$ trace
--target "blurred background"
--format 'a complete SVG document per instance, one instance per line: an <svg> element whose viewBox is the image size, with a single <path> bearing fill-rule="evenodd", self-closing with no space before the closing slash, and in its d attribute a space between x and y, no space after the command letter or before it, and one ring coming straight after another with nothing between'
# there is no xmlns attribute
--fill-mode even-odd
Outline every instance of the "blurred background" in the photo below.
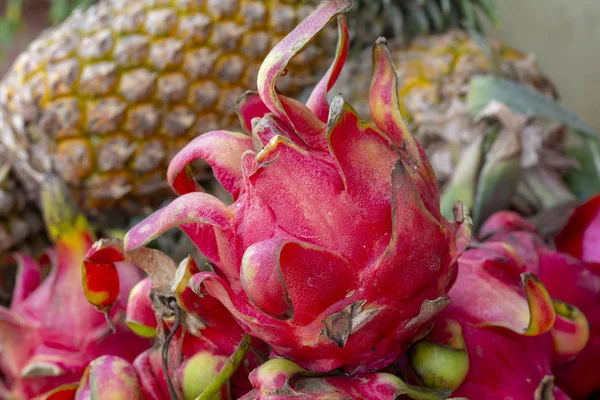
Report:
<svg viewBox="0 0 600 400"><path fill-rule="evenodd" d="M576 112L596 129L600 131L600 92L598 82L600 75L600 10L600 0L503 0L497 2L502 23L499 35L509 44L521 50L534 53L543 70L558 87L563 105L570 110ZM4 73L18 53L48 25L50 12L47 0L23 0L25 3L23 19L26 26L9 41L0 40L0 52L4 56L0 62L0 74ZM7 0L0 0L0 12L6 9Z"/></svg>
<svg viewBox="0 0 600 400"><path fill-rule="evenodd" d="M503 0L497 2L502 23L500 35L510 44L522 50L534 53L544 71L558 87L563 105L577 113L596 129L600 131L600 50L600 0Z"/></svg>

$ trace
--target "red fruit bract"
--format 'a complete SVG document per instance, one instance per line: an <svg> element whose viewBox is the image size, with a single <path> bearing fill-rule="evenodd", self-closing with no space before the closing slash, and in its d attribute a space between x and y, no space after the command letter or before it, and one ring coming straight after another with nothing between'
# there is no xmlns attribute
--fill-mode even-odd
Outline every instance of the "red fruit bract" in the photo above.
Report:
<svg viewBox="0 0 600 400"><path fill-rule="evenodd" d="M440 215L438 190L431 166L418 142L408 132L401 116L397 94L397 77L384 40L379 40L372 51L375 63L370 102L374 125L366 124L339 95L330 106L325 99L326 91L333 85L347 54L348 39L345 19L338 15L350 8L350 0L329 0L322 5L271 51L260 69L257 94L245 94L238 105L243 126L252 127L252 136L225 131L209 132L198 137L175 157L169 167L169 182L180 197L133 228L124 238L127 255L173 227L179 226L215 265L218 273L204 272L194 275L189 284L197 292L204 290L220 300L247 332L271 345L275 354L288 357L309 370L328 371L344 366L351 371L373 370L390 364L414 338L424 332L433 318L448 302L446 295L456 273L456 260L470 238L469 217L460 204L456 208L455 222L449 222ZM341 37L335 62L317 86L307 105L278 94L274 83L290 61L331 20L338 16ZM234 203L230 206L199 190L187 172L189 163L199 158L206 160L223 186L233 195Z"/></svg>
<svg viewBox="0 0 600 400"><path fill-rule="evenodd" d="M90 361L103 354L114 354L132 360L151 343L136 337L122 322L116 325L116 334L112 334L105 317L86 302L81 285L82 276L81 265L84 256L94 241L84 217L76 212L65 197L66 189L53 177L44 182L43 205L47 227L56 247L47 253L51 266L49 274L42 280L41 269L37 261L22 255L16 255L19 267L14 297L10 309L0 308L0 371L5 380L0 383L0 398L11 399L25 399L47 392L61 385L77 382ZM130 289L141 277L136 266L128 263L121 263L116 266L120 279L122 294L112 312L114 318L119 321L125 310L126 299ZM52 398L60 398L62 391L57 391Z"/></svg>

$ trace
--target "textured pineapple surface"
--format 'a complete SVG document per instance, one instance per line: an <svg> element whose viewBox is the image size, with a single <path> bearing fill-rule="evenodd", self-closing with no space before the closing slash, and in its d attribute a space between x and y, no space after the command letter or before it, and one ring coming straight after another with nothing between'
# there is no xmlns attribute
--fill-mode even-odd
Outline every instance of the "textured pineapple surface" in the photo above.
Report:
<svg viewBox="0 0 600 400"><path fill-rule="evenodd" d="M12 169L9 163L8 149L4 146L0 144L0 192L0 263L3 261L6 251L10 249L17 250L26 250L26 247L14 249L14 247L33 235L40 233L42 238L44 228L41 216L39 210L32 201L26 197L24 189L20 184L12 172ZM35 244L31 242L29 247Z"/></svg>
<svg viewBox="0 0 600 400"><path fill-rule="evenodd" d="M390 42L390 48L400 81L399 96L403 113L413 134L415 134L428 152L439 182L443 185L449 180L462 153L476 135L488 133L489 127L485 124L476 124L468 113L466 99L469 82L475 75L493 73L495 68L482 48L464 31L452 30L445 34L415 38L407 49L396 42ZM532 55L520 52L493 40L490 45L496 55L497 72L504 77L536 89L548 96L555 97L556 92L550 81L546 79ZM364 96L371 84L370 51L355 59L348 65L332 93L342 93L364 118L369 116L368 98ZM544 137L530 138L531 152L539 152L542 146L551 146L559 140L557 129L529 130L534 135Z"/></svg>
<svg viewBox="0 0 600 400"><path fill-rule="evenodd" d="M112 0L101 2L84 12L77 12L62 24L46 32L19 57L0 85L0 105L6 109L19 146L26 151L19 161L40 172L54 169L70 184L79 203L88 213L105 208L127 209L133 213L142 213L144 204L153 208L169 195L165 175L169 159L195 136L214 129L237 129L236 100L245 90L255 89L257 71L267 52L313 10L316 1L265 0ZM315 71L327 65L325 55L335 42L335 30L318 46L308 47L294 62L293 72L282 80L281 91L292 94L312 84Z"/></svg>

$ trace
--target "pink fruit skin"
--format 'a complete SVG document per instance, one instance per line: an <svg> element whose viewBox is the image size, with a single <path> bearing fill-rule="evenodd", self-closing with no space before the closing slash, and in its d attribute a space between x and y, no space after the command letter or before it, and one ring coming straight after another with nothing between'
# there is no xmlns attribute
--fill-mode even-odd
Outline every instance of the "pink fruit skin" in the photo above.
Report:
<svg viewBox="0 0 600 400"><path fill-rule="evenodd" d="M528 224L518 215L508 212L501 212L492 216L482 227L482 235L486 237L486 241L500 241L512 245L525 261L527 270L535 273L544 284L553 298L572 304L583 312L590 326L590 337L587 345L581 353L572 361L555 365L553 369L557 384L567 392L574 399L583 400L594 393L600 392L600 370L597 366L600 357L600 272L595 255L599 247L593 240L595 230L600 230L600 220L596 211L600 198L597 197L576 210L567 225L557 237L557 246L560 252L550 248L536 232L534 227ZM575 258L581 256L584 260Z"/></svg>
<svg viewBox="0 0 600 400"><path fill-rule="evenodd" d="M94 241L87 232L76 230L64 236L48 254L52 266L49 275L40 282L41 268L37 261L23 255L16 255L19 267L14 297L10 309L0 308L0 343L2 350L0 369L6 380L0 384L0 398L25 399L47 392L61 385L77 382L90 361L104 354L117 355L132 361L139 353L150 346L150 342L137 337L122 323L118 323L116 334L112 334L104 315L86 301L81 284L82 279L81 262ZM129 291L141 277L139 269L134 265L127 263L119 263L118 268L122 292L110 315L118 321L124 312ZM57 376L47 373L40 376L22 377L24 370L31 367L31 363L42 363L53 370Z"/></svg>
<svg viewBox="0 0 600 400"><path fill-rule="evenodd" d="M341 367L354 372L375 370L390 364L448 303L446 295L456 275L456 260L470 239L468 216L459 204L454 222L449 222L440 215L438 189L433 171L419 143L410 135L401 116L396 88L397 77L384 40L374 46L375 72L370 98L373 125L366 124L340 96L329 105L325 95L336 79L348 53L347 27L343 17L338 17L341 36L336 59L305 105L276 93L275 80L286 69L288 61L331 20L349 8L350 0L331 0L324 3L273 50L265 60L258 76L258 94L248 93L239 100L238 109L243 127L252 127L252 135L223 131L208 132L195 139L172 160L168 175L171 186L180 197L133 228L125 237L125 252L133 252L172 227L180 227L215 265L216 272L203 272L193 276L189 285L196 291L205 290L226 306L246 332L270 344L275 355L289 357L307 370L328 371ZM185 167L198 158L208 161L220 183L233 195L234 203L230 206L203 192L189 176Z"/></svg>
<svg viewBox="0 0 600 400"><path fill-rule="evenodd" d="M450 291L451 304L436 317L434 330L427 336L429 340L440 343L449 343L451 337L463 339L469 360L468 374L458 389L453 392L452 396L481 400L509 399L514 400L531 400L544 378L551 379L552 371L553 338L549 332L555 322L551 300L544 288L533 275L522 275L525 271L524 265L518 257L514 257L513 249L496 243L485 243L465 252L459 259L459 273L455 284ZM554 399L568 400L570 398L558 388L550 386ZM459 331L448 329L457 321L460 327ZM522 289L520 275L524 280Z"/></svg>

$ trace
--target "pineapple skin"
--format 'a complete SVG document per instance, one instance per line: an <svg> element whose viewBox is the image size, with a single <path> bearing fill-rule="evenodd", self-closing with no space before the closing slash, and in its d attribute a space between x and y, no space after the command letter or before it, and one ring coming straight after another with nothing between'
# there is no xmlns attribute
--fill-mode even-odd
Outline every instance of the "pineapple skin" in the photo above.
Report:
<svg viewBox="0 0 600 400"><path fill-rule="evenodd" d="M119 216L146 214L171 196L166 181L166 168L173 155L197 135L216 129L239 129L235 111L237 98L247 90L255 89L258 69L268 51L313 10L318 1L270 0L104 0L83 12L76 12L60 25L45 32L21 54L0 84L0 105L8 119L3 125L10 128L20 154L13 167L33 199L38 185L25 171L55 171L68 182L79 205L91 216L115 212ZM327 64L337 32L330 30L317 45L309 46L294 62L293 73L283 79L279 89L292 96L313 83L315 74Z"/></svg>
<svg viewBox="0 0 600 400"><path fill-rule="evenodd" d="M427 152L441 188L449 181L464 149L472 142L474 135L485 135L492 128L486 122L475 124L468 113L466 102L467 89L471 79L476 75L493 73L492 67L487 56L469 35L461 30L452 30L443 34L413 38L407 48L397 40L391 41L389 45L399 78L400 86L398 91L402 112L412 133L416 136ZM545 77L532 55L515 50L493 40L490 44L499 58L498 65L500 73L504 78L513 80L532 88L551 98L558 96L553 84ZM332 93L341 92L364 119L369 115L368 99L364 95L369 89L373 72L368 64L372 53L368 49L364 54L352 60L342 74ZM563 133L554 123L542 129L544 135L540 143L546 146L560 145ZM537 152L541 148L532 148L524 151Z"/></svg>

